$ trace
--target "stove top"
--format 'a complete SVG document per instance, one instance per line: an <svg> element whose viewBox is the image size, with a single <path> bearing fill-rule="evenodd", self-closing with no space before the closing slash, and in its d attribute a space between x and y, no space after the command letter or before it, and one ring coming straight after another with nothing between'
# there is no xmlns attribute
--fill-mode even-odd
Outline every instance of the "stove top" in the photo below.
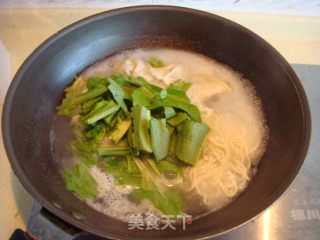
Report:
<svg viewBox="0 0 320 240"><path fill-rule="evenodd" d="M221 240L249 240L254 239L269 240L273 239L290 240L316 240L320 239L320 147L318 143L320 139L320 65L309 65L291 64L301 80L309 101L313 123L311 139L309 150L304 164L301 170L293 184L280 200L258 217L239 228L214 239ZM69 240L73 239L82 240L97 240L102 238L84 234L79 230L58 219L36 202L34 203L27 230L27 232L35 236L37 240Z"/></svg>

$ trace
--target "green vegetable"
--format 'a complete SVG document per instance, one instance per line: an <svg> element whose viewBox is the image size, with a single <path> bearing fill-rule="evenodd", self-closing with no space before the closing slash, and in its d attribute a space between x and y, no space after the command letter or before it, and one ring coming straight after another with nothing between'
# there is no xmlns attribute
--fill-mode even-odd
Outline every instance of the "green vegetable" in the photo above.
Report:
<svg viewBox="0 0 320 240"><path fill-rule="evenodd" d="M128 155L126 159L127 161L127 168L129 173L140 173L140 171L135 162L133 161L132 156Z"/></svg>
<svg viewBox="0 0 320 240"><path fill-rule="evenodd" d="M130 154L130 147L124 146L118 146L116 147L99 147L97 150L98 154L102 156L115 155L115 156L126 155Z"/></svg>
<svg viewBox="0 0 320 240"><path fill-rule="evenodd" d="M132 94L133 106L137 106L138 105L142 106L146 106L146 107L150 105L150 102L151 100L154 96L155 95L146 88L142 86L142 87L135 89Z"/></svg>
<svg viewBox="0 0 320 240"><path fill-rule="evenodd" d="M112 130L116 124L117 123L117 119L118 111L116 111L110 114L106 117L103 120L109 130Z"/></svg>
<svg viewBox="0 0 320 240"><path fill-rule="evenodd" d="M139 106L133 106L132 111L133 123L135 139L137 143L137 148L145 151L151 153L152 151L151 141L149 132L150 122L151 117L150 112L146 107L137 105Z"/></svg>
<svg viewBox="0 0 320 240"><path fill-rule="evenodd" d="M180 194L176 191L168 190L163 181L163 180L156 171L158 171L156 166L151 166L155 163L151 160L147 161L143 161L136 158L133 158L137 166L140 170L142 178L141 188L132 191L130 195L132 199L138 202L142 201L143 199L147 199L152 202L154 206L165 214L176 215L181 214L183 207L183 205Z"/></svg>
<svg viewBox="0 0 320 240"><path fill-rule="evenodd" d="M121 185L127 185L136 187L141 188L141 183L142 179L140 170L138 168L132 159L130 155L129 155L125 158L113 157L109 157L101 160L99 163L100 167L108 173L116 177L117 183Z"/></svg>
<svg viewBox="0 0 320 240"><path fill-rule="evenodd" d="M120 85L119 85L114 81L111 79L109 80L110 84L109 87L108 87L112 94L115 100L123 110L126 114L128 111L127 107L124 101L125 95L126 95L124 90L122 89Z"/></svg>
<svg viewBox="0 0 320 240"><path fill-rule="evenodd" d="M167 119L169 119L175 116L176 114L175 110L173 109L175 108L169 107L164 107L164 112L166 120Z"/></svg>
<svg viewBox="0 0 320 240"><path fill-rule="evenodd" d="M108 85L108 79L105 77L97 76L93 76L91 77L87 80L86 85L87 89L89 90L93 89L99 85L106 85L104 86Z"/></svg>
<svg viewBox="0 0 320 240"><path fill-rule="evenodd" d="M104 124L100 123L96 125L91 129L85 132L85 136L92 141L93 141L98 144L100 144L103 140L105 136L106 132L106 128L105 128Z"/></svg>
<svg viewBox="0 0 320 240"><path fill-rule="evenodd" d="M96 140L88 140L84 138L86 137L82 137L76 139L71 142L71 148L72 150L82 162L89 166L91 166L95 164L96 162L96 158L94 155L95 152L98 146L98 144L94 141Z"/></svg>
<svg viewBox="0 0 320 240"><path fill-rule="evenodd" d="M181 131L179 132L178 133L176 141L175 153L179 160L184 161L184 162L191 165L194 165L198 158L202 147L203 142L207 133L209 132L209 128L205 123L201 123L188 120L184 122L184 123Z"/></svg>
<svg viewBox="0 0 320 240"><path fill-rule="evenodd" d="M167 121L171 126L176 126L189 119L189 117L186 113L182 112L178 112L176 116L172 118Z"/></svg>
<svg viewBox="0 0 320 240"><path fill-rule="evenodd" d="M133 159L135 163L139 169L142 175L142 189L147 190L154 189L155 186L161 193L162 193L166 188L162 178L161 179L160 174L156 166L151 164L152 160L146 161L141 160L133 157Z"/></svg>
<svg viewBox="0 0 320 240"><path fill-rule="evenodd" d="M152 67L156 68L160 68L166 65L164 63L162 60L155 58L151 58L150 60L149 58L149 63Z"/></svg>
<svg viewBox="0 0 320 240"><path fill-rule="evenodd" d="M102 85L97 85L96 87L84 93L80 94L73 99L72 102L73 105L76 105L84 102L95 98L101 95L106 92L107 92L108 88L106 86Z"/></svg>
<svg viewBox="0 0 320 240"><path fill-rule="evenodd" d="M166 90L162 89L164 90L161 90L160 95L160 99L165 99L166 98L168 94Z"/></svg>
<svg viewBox="0 0 320 240"><path fill-rule="evenodd" d="M175 127L173 127L168 124L166 124L167 128L167 130L168 128L170 139L175 131Z"/></svg>
<svg viewBox="0 0 320 240"><path fill-rule="evenodd" d="M116 177L121 175L125 175L128 174L128 170L126 158L120 158L119 156L113 157L108 156L103 158L102 158L99 163L99 166L108 173L111 174Z"/></svg>
<svg viewBox="0 0 320 240"><path fill-rule="evenodd" d="M125 73L120 73L116 72L111 74L110 78L120 85L129 84L136 86L141 86L145 84L146 82L147 81L143 78L138 76L138 77L131 76Z"/></svg>
<svg viewBox="0 0 320 240"><path fill-rule="evenodd" d="M151 121L151 134L152 146L152 150L157 160L160 160L166 157L168 153L169 147L169 141L170 137L169 135L169 131L166 126L166 120L164 119L156 119L152 118Z"/></svg>
<svg viewBox="0 0 320 240"><path fill-rule="evenodd" d="M93 109L97 103L102 101L103 99L102 97L98 97L98 98L93 99L86 102L82 104L82 113L88 114L87 113L92 110L93 110Z"/></svg>
<svg viewBox="0 0 320 240"><path fill-rule="evenodd" d="M154 160L150 159L145 159L144 162L147 167L151 169L154 174L160 177L161 177L161 175L160 171L159 171L157 166Z"/></svg>
<svg viewBox="0 0 320 240"><path fill-rule="evenodd" d="M186 82L183 81L179 79L180 80L177 80L170 84L171 85L167 88L170 90L175 90L185 92L192 86L192 83Z"/></svg>
<svg viewBox="0 0 320 240"><path fill-rule="evenodd" d="M159 170L166 178L171 179L175 178L179 175L181 176L183 175L181 167L177 165L177 163L171 161L163 160L157 164L157 167Z"/></svg>
<svg viewBox="0 0 320 240"><path fill-rule="evenodd" d="M133 190L133 191L130 195L135 201L140 202L144 199L147 199L153 203L153 205L163 213L167 215L171 215L176 216L182 212L183 208L183 203L181 197L177 191L167 190L161 194L157 189L147 190L139 189L135 189L137 190Z"/></svg>
<svg viewBox="0 0 320 240"><path fill-rule="evenodd" d="M91 199L95 199L97 195L97 184L91 174L88 168L85 164L81 163L80 164L72 167L66 168L64 169L62 174L65 180L67 189L76 193L82 198Z"/></svg>
<svg viewBox="0 0 320 240"><path fill-rule="evenodd" d="M198 108L194 105L185 100L185 99L175 95L171 94L168 93L167 97L164 99L154 99L151 104L150 109L154 109L160 107L171 107L179 109L184 111L195 121L196 121L200 122L201 120L200 112L199 112Z"/></svg>
<svg viewBox="0 0 320 240"><path fill-rule="evenodd" d="M89 167L95 165L115 177L117 184L130 186L135 189L131 194L132 198L137 201L148 199L154 206L165 214L177 215L183 211L183 205L179 193L171 190L168 186L170 180L183 177L182 167L186 164L194 164L199 156L204 139L209 129L205 124L201 123L200 113L197 107L192 104L186 92L192 85L181 80L174 81L167 89L148 83L143 77L136 77L123 73L114 73L109 76L95 76L83 81L78 80L66 90L66 97L58 108L58 114L75 117L72 122L75 138L71 145L72 150L80 161L80 164L71 168L66 168L63 173L68 189L75 192L82 198L95 198L97 194L97 186L89 171ZM160 59L150 59L151 66L163 68L164 64Z"/></svg>
<svg viewBox="0 0 320 240"><path fill-rule="evenodd" d="M90 117L86 117L84 118L86 123L88 124L92 124L104 118L113 113L118 111L120 107L113 102L109 102L108 104L103 107L99 109L95 112Z"/></svg>
<svg viewBox="0 0 320 240"><path fill-rule="evenodd" d="M141 187L141 183L142 179L140 175L128 174L124 174L126 175L118 175L116 179L118 184L122 185L126 185L133 186L137 188L139 188Z"/></svg>
<svg viewBox="0 0 320 240"><path fill-rule="evenodd" d="M60 115L71 117L72 117L77 114L78 108L72 104L73 100L76 96L78 96L84 89L85 91L85 85L83 80L78 78L75 81L71 86L65 89L65 97L62 102L60 106L57 107L58 113Z"/></svg>
<svg viewBox="0 0 320 240"><path fill-rule="evenodd" d="M167 89L167 92L172 95L176 96L180 98L180 100L183 100L190 103L190 101L187 95L186 96L186 91L193 85L190 83L188 83L181 80L177 80L171 84L170 85Z"/></svg>
<svg viewBox="0 0 320 240"><path fill-rule="evenodd" d="M126 100L132 101L132 96L133 92L136 88L137 87L127 84L125 84L121 86L125 94L124 94L123 98Z"/></svg>
<svg viewBox="0 0 320 240"><path fill-rule="evenodd" d="M142 86L146 83L147 83L145 79L144 78L139 76L138 77L128 76L130 77L126 78L126 81L131 84L137 86Z"/></svg>
<svg viewBox="0 0 320 240"><path fill-rule="evenodd" d="M162 91L164 91L164 89L162 89L162 88L155 85L151 84L147 82L142 86L144 87L152 94L155 96L160 96Z"/></svg>
<svg viewBox="0 0 320 240"><path fill-rule="evenodd" d="M122 138L124 136L131 125L131 120L123 120L118 123L116 129L111 133L110 138L116 145Z"/></svg>
<svg viewBox="0 0 320 240"><path fill-rule="evenodd" d="M82 117L82 120L86 121L86 120L94 115L98 112L99 112L99 110L109 104L110 104L111 101L107 100L102 100L98 102L93 106L92 105L91 110L86 113L87 114Z"/></svg>

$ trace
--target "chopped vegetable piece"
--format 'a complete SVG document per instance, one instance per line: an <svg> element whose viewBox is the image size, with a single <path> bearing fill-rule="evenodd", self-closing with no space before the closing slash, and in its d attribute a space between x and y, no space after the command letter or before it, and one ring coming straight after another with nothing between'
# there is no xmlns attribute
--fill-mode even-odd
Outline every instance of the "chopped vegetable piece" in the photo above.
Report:
<svg viewBox="0 0 320 240"><path fill-rule="evenodd" d="M104 124L100 123L96 125L91 129L87 131L86 130L85 136L92 141L93 140L97 145L101 143L105 136L106 132L106 130Z"/></svg>
<svg viewBox="0 0 320 240"><path fill-rule="evenodd" d="M169 151L167 156L165 160L172 161L176 161L177 159L176 154L175 156L175 151L176 139L177 137L175 133L177 132L175 131L171 134L170 138L170 142Z"/></svg>
<svg viewBox="0 0 320 240"><path fill-rule="evenodd" d="M97 85L106 85L104 86L108 85L108 79L105 77L97 76L93 76L89 78L86 83L86 86L88 90L94 89Z"/></svg>
<svg viewBox="0 0 320 240"><path fill-rule="evenodd" d="M127 174L123 175L118 175L116 179L118 184L125 185L133 186L134 187L141 188L141 183L142 179L141 175Z"/></svg>
<svg viewBox="0 0 320 240"><path fill-rule="evenodd" d="M158 96L160 97L162 89L154 85L147 83L144 84L144 85L139 88L135 89L132 94L133 104L133 106L139 105L148 107L150 105L150 101L155 97Z"/></svg>
<svg viewBox="0 0 320 240"><path fill-rule="evenodd" d="M113 125L112 123L114 119L117 119L118 111L117 111L115 112L114 112L106 117L104 119L105 124L107 125L109 129L110 129L114 128L111 126Z"/></svg>
<svg viewBox="0 0 320 240"><path fill-rule="evenodd" d="M146 106L146 107L150 105L150 102L151 100L154 96L155 95L146 88L142 86L142 87L135 89L132 94L133 106L139 105L142 106Z"/></svg>
<svg viewBox="0 0 320 240"><path fill-rule="evenodd" d="M161 90L160 94L160 98L163 99L165 99L166 98L168 93L167 92L167 91L163 89L164 90Z"/></svg>
<svg viewBox="0 0 320 240"><path fill-rule="evenodd" d="M161 174L157 167L157 166L153 160L151 159L146 159L145 162L146 164L145 165L150 167L156 175L161 176Z"/></svg>
<svg viewBox="0 0 320 240"><path fill-rule="evenodd" d="M122 73L116 72L111 74L110 78L120 85L129 84L137 86L141 86L146 83L146 80L142 77L138 76L138 77L131 76L125 73Z"/></svg>
<svg viewBox="0 0 320 240"><path fill-rule="evenodd" d="M110 84L109 87L108 87L112 94L115 100L123 110L126 114L128 111L128 109L124 101L125 95L126 95L124 90L122 89L120 85L119 85L114 81L111 79L109 80Z"/></svg>
<svg viewBox="0 0 320 240"><path fill-rule="evenodd" d="M106 100L102 100L98 102L94 105L94 106L90 112L89 112L84 116L81 118L85 121L89 118L94 115L98 112L99 112L99 110L109 104L110 104L111 101ZM114 103L113 100L112 103Z"/></svg>
<svg viewBox="0 0 320 240"><path fill-rule="evenodd" d="M101 95L106 92L107 92L108 88L106 86L102 85L97 85L96 87L84 93L80 94L73 99L72 104L75 105L79 104L97 97Z"/></svg>
<svg viewBox="0 0 320 240"><path fill-rule="evenodd" d="M65 97L62 102L60 106L57 107L58 113L60 115L72 117L77 114L77 107L73 105L73 99L77 96L85 89L85 85L83 80L81 78L77 78L73 84L69 87L65 89Z"/></svg>
<svg viewBox="0 0 320 240"><path fill-rule="evenodd" d="M116 125L118 121L117 117L116 117L112 118L112 119L108 125L107 123L108 130L108 134L110 134L110 132L113 132Z"/></svg>
<svg viewBox="0 0 320 240"><path fill-rule="evenodd" d="M108 77L108 81L111 80L116 82L117 84L122 86L123 85L127 83L127 80L130 76L125 73L112 73L110 77Z"/></svg>
<svg viewBox="0 0 320 240"><path fill-rule="evenodd" d="M127 166L126 157L120 156L122 157L116 156L103 156L99 162L99 165L106 169L115 169L121 171L121 174L126 172L127 170Z"/></svg>
<svg viewBox="0 0 320 240"><path fill-rule="evenodd" d="M112 158L109 157L99 162L99 166L108 173L112 175L116 178L117 184L123 185L127 185L139 188L141 188L142 177L140 172L136 165L135 166L133 161L130 163L132 168L133 166L133 171L129 171L129 163L127 163L126 159ZM127 156L127 160L128 158L130 156Z"/></svg>
<svg viewBox="0 0 320 240"><path fill-rule="evenodd" d="M151 121L151 134L152 146L152 150L157 160L160 160L166 157L168 153L169 147L169 142L170 138L169 131L166 126L166 120L164 119L158 119L152 118Z"/></svg>
<svg viewBox="0 0 320 240"><path fill-rule="evenodd" d="M175 162L165 160L158 162L157 166L160 172L167 178L172 178L172 175L175 175L176 178L178 174L182 176L182 168L178 166Z"/></svg>
<svg viewBox="0 0 320 240"><path fill-rule="evenodd" d="M131 153L130 147L124 146L117 146L115 147L99 147L97 150L98 154L103 156L112 155L119 155L117 156L123 155L127 155Z"/></svg>
<svg viewBox="0 0 320 240"><path fill-rule="evenodd" d="M139 86L143 86L147 81L142 77L139 76L137 77L130 76L125 80L129 83L133 85Z"/></svg>
<svg viewBox="0 0 320 240"><path fill-rule="evenodd" d="M101 97L97 97L99 98L92 99L82 104L82 113L86 113L85 114L92 110L97 103L102 101L104 99Z"/></svg>
<svg viewBox="0 0 320 240"><path fill-rule="evenodd" d="M113 142L117 144L122 138L124 136L131 125L131 120L123 120L118 123L116 128L112 133L110 136L110 138Z"/></svg>
<svg viewBox="0 0 320 240"><path fill-rule="evenodd" d="M125 94L124 94L123 98L127 100L132 101L132 96L133 92L136 88L137 87L127 84L128 85L124 85L126 84L122 85L122 88Z"/></svg>
<svg viewBox="0 0 320 240"><path fill-rule="evenodd" d="M131 76L128 81L132 84L135 85L141 86L146 83L148 82L144 79L144 78L140 76L136 77Z"/></svg>
<svg viewBox="0 0 320 240"><path fill-rule="evenodd" d="M168 94L166 98L164 99L154 99L151 104L150 109L154 109L160 107L171 107L179 109L184 111L194 120L200 122L201 120L200 112L196 106L186 101L178 96L176 96L172 94Z"/></svg>
<svg viewBox="0 0 320 240"><path fill-rule="evenodd" d="M150 153L152 152L152 148L151 143L149 131L151 117L150 112L146 107L142 106L134 106L132 109L133 124L134 130L135 140L137 143L137 148L141 150L143 150Z"/></svg>
<svg viewBox="0 0 320 240"><path fill-rule="evenodd" d="M134 133L134 131L132 126L131 124L131 128L130 126L127 132L127 137L128 145L133 148L136 149L138 148L138 143L136 139L134 138L136 137Z"/></svg>
<svg viewBox="0 0 320 240"><path fill-rule="evenodd" d="M171 138L175 130L175 128L174 127L169 125L170 124L166 124L167 128L168 129L170 138Z"/></svg>
<svg viewBox="0 0 320 240"><path fill-rule="evenodd" d="M91 199L95 199L97 195L97 184L91 174L88 168L85 164L81 163L80 164L72 167L66 168L64 169L62 174L65 180L67 189L76 193L80 198Z"/></svg>
<svg viewBox="0 0 320 240"><path fill-rule="evenodd" d="M154 95L155 96L159 95L160 96L161 91L165 90L163 89L162 88L152 84L146 82L143 86L150 91L150 93Z"/></svg>
<svg viewBox="0 0 320 240"><path fill-rule="evenodd" d="M175 153L178 158L188 164L193 165L195 164L199 156L203 142L206 136L209 131L209 127L205 123L201 123L188 120L184 122L181 132L178 132L176 142Z"/></svg>
<svg viewBox="0 0 320 240"><path fill-rule="evenodd" d="M191 102L186 93L182 91L174 89L175 88L168 88L167 90L168 94L172 95L176 97L179 97L179 100L182 101L189 103L191 103Z"/></svg>
<svg viewBox="0 0 320 240"><path fill-rule="evenodd" d="M167 91L168 93L178 97L182 100L184 100L188 102L190 102L190 101L187 95L186 96L186 91L193 85L190 83L188 83L181 80L178 80L174 82L167 88Z"/></svg>
<svg viewBox="0 0 320 240"><path fill-rule="evenodd" d="M186 92L192 85L192 83L186 82L179 79L170 84L169 89L173 89L178 90L184 92Z"/></svg>
<svg viewBox="0 0 320 240"><path fill-rule="evenodd" d="M178 112L176 116L172 118L167 121L171 126L176 126L189 119L189 117L186 113L182 112Z"/></svg>
<svg viewBox="0 0 320 240"><path fill-rule="evenodd" d="M82 162L88 166L91 166L95 164L96 163L96 159L94 155L95 150L96 152L97 144L91 142L81 138L79 138L72 141L71 146L71 148L76 155L80 158L81 162Z"/></svg>
<svg viewBox="0 0 320 240"><path fill-rule="evenodd" d="M92 116L91 116L84 121L88 124L92 124L100 120L113 113L118 111L120 107L112 102L111 102L105 106L101 108Z"/></svg>
<svg viewBox="0 0 320 240"><path fill-rule="evenodd" d="M181 197L177 191L168 190L161 194L157 189L149 190L146 191L142 189L137 189L132 191L133 192L129 195L133 198L133 200L140 202L144 199L147 199L152 202L153 205L163 213L167 215L171 215L175 216L182 213L183 207L183 203Z"/></svg>
<svg viewBox="0 0 320 240"><path fill-rule="evenodd" d="M164 62L162 60L155 58L151 58L149 61L149 63L152 67L156 68L160 68L165 66Z"/></svg>
<svg viewBox="0 0 320 240"><path fill-rule="evenodd" d="M99 167L106 171L108 173L114 175L112 176L117 176L124 175L128 174L127 167L127 163L126 158L120 158L119 156L113 157L108 156L99 161Z"/></svg>
<svg viewBox="0 0 320 240"><path fill-rule="evenodd" d="M75 138L71 143L70 145L72 152L76 155L78 159L85 163L86 165L91 166L95 164L97 160L95 154L94 154L98 146L100 145L101 141L105 134L105 130L102 126L97 126L95 130L98 136L92 137L91 137L89 133L89 137L86 137L86 133L93 129L92 128L88 129L86 129L86 128L82 122L76 122L78 123L73 123L74 128L73 131Z"/></svg>
<svg viewBox="0 0 320 240"><path fill-rule="evenodd" d="M133 158L133 159L140 171L142 175L142 185L141 185L144 190L148 190L153 189L156 187L161 193L164 192L166 187L164 185L163 180L159 175L159 171L158 171L156 166L151 166L149 162L148 161L144 161L137 158Z"/></svg>
<svg viewBox="0 0 320 240"><path fill-rule="evenodd" d="M128 155L126 159L127 159L127 164L128 172L131 173L141 173L135 162L133 161L132 156Z"/></svg>
<svg viewBox="0 0 320 240"><path fill-rule="evenodd" d="M175 110L173 109L175 108L169 107L164 107L164 112L166 120L167 119L169 119L175 116L176 114Z"/></svg>

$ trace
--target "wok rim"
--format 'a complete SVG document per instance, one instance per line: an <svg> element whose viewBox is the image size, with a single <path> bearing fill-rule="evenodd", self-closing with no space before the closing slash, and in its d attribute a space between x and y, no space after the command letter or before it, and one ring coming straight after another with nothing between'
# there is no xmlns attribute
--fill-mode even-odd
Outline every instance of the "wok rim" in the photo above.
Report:
<svg viewBox="0 0 320 240"><path fill-rule="evenodd" d="M269 208L285 194L292 184L303 164L309 147L311 132L311 116L308 101L305 92L299 79L290 65L278 51L274 49L271 45L255 33L239 24L220 16L208 12L182 7L159 5L146 5L144 6L137 6L121 8L105 11L95 14L79 20L61 29L39 45L27 58L20 67L12 80L4 101L2 113L2 129L3 141L7 156L14 173L20 182L33 198L37 200L41 205L58 217L86 232L99 236L115 239L133 239L133 237L127 236L120 236L115 234L103 232L85 224L85 221L77 219L73 217L62 209L55 207L52 202L36 190L21 167L17 159L11 140L9 127L11 106L14 98L15 92L25 72L37 57L53 43L60 38L82 26L106 17L133 12L156 10L167 11L180 12L191 15L201 16L213 21L217 20L226 22L230 26L248 34L255 38L261 45L265 49L270 52L273 58L287 74L291 83L299 97L300 107L302 111L302 119L303 133L300 142L301 142L300 149L296 157L298 161L286 179L277 189L265 202L260 208L255 210L254 214L250 214L244 217L246 220L239 224L218 233L214 233L215 229L202 232L197 237L203 239L219 236L242 226L260 215ZM173 239L192 239L194 237L190 236L176 237Z"/></svg>

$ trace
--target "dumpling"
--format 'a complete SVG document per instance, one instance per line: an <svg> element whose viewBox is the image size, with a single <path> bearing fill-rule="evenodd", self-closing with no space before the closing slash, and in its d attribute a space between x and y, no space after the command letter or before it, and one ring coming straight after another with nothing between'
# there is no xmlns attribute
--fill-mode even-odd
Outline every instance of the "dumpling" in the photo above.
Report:
<svg viewBox="0 0 320 240"><path fill-rule="evenodd" d="M156 79L164 82L166 86L168 86L173 82L178 79L181 79L182 77L182 70L180 66L176 66L176 65L171 64L160 68L154 68L150 66L149 65L149 70L153 77L156 78Z"/></svg>

